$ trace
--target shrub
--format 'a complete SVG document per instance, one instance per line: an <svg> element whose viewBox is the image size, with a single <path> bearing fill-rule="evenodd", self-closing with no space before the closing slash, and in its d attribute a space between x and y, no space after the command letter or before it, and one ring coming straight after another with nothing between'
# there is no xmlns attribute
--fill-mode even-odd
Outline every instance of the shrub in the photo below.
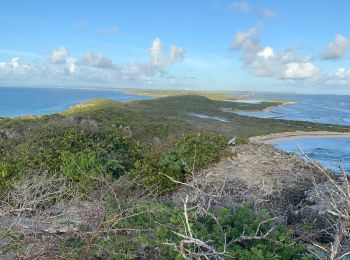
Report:
<svg viewBox="0 0 350 260"><path fill-rule="evenodd" d="M225 138L215 133L206 132L204 133L192 133L188 134L176 141L167 144L165 148L161 150L147 153L142 163L136 165L136 172L139 173L141 172L144 178L146 184L152 187L157 185L158 192L163 193L176 187L176 184L167 177L168 176L180 182L184 182L191 172L201 169L219 159L226 144Z"/></svg>
<svg viewBox="0 0 350 260"><path fill-rule="evenodd" d="M106 130L102 129L96 130L83 129L80 127L71 127L65 131L57 130L50 128L43 128L41 132L18 143L14 141L0 142L0 189L4 190L5 183L14 178L20 179L24 176L36 172L62 173L65 176L72 182L81 182L85 179L84 184L88 185L90 181L86 181L86 176L95 176L102 175L112 178L116 178L128 172L133 168L135 163L142 158L142 148L139 143L129 137L125 136L116 129L112 129Z"/></svg>
<svg viewBox="0 0 350 260"><path fill-rule="evenodd" d="M183 209L169 202L145 201L139 201L138 206L123 204L122 208L113 204L109 205L105 223L101 226L99 235L89 240L91 248L89 257L100 258L102 252L108 252L105 258L134 259L141 255L145 258L151 259L155 256L165 259L183 259L175 248L183 238L177 234L189 234L184 225ZM189 211L188 216L192 232L199 239L206 242L218 252L223 252L226 237L226 253L222 256L226 259L311 259L308 255L305 245L294 240L292 230L278 226L265 238L257 240L244 240L232 244L230 241L241 236L255 236L270 230L275 223L266 220L272 218L265 212L253 213L250 208L246 206L234 212L224 207L217 212L207 212L210 214L199 215L194 211ZM79 236L68 245L72 251L78 254L86 248L86 243ZM186 252L200 253L193 244ZM261 230L257 235L256 229ZM130 232L121 232L127 230Z"/></svg>

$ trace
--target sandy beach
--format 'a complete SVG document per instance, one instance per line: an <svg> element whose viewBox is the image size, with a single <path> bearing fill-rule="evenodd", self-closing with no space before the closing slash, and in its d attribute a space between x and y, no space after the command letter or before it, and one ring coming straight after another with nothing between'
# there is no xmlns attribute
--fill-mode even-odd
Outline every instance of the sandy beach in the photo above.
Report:
<svg viewBox="0 0 350 260"><path fill-rule="evenodd" d="M325 138L342 137L346 137L350 138L350 132L346 132L342 133L340 132L318 131L311 132L305 131L297 131L295 132L289 132L279 133L262 136L257 136L249 138L250 142L255 143L271 143L286 140L294 139L311 138Z"/></svg>

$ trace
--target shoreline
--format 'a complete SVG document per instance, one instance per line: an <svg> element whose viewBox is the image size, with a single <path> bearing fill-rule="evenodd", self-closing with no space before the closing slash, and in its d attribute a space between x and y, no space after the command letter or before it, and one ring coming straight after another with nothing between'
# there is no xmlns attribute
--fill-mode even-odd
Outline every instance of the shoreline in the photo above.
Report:
<svg viewBox="0 0 350 260"><path fill-rule="evenodd" d="M287 140L291 140L307 138L334 138L341 137L350 138L350 132L342 132L320 131L297 131L295 132L288 132L271 134L262 136L257 136L251 137L250 136L249 141L253 143L261 143L270 144L275 142Z"/></svg>
<svg viewBox="0 0 350 260"><path fill-rule="evenodd" d="M295 104L299 102L295 101L274 101L270 100L272 101L261 101L264 102L270 102L279 103L275 105L272 105L261 110L233 110L232 112L236 113L243 112L270 112L274 109L282 106ZM246 115L244 116L248 116L250 115Z"/></svg>
<svg viewBox="0 0 350 260"><path fill-rule="evenodd" d="M282 103L277 105L268 107L260 111L261 112L270 112L274 109L278 107L283 106L290 105L298 103L297 101L284 101L286 102L281 101Z"/></svg>

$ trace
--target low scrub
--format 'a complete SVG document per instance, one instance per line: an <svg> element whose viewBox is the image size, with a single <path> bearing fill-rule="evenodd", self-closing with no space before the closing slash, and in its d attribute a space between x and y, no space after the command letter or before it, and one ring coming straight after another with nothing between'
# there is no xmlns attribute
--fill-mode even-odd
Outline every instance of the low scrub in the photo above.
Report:
<svg viewBox="0 0 350 260"><path fill-rule="evenodd" d="M163 148L146 154L143 163L137 164L135 168L134 174L141 175L146 185L156 189L158 193L162 194L177 187L176 181L179 182L184 182L191 172L205 167L219 159L223 153L226 144L226 140L224 137L214 133L206 132L202 133L193 133L186 135L179 139L168 144Z"/></svg>
<svg viewBox="0 0 350 260"><path fill-rule="evenodd" d="M137 258L148 259L273 259L313 259L308 255L305 245L294 241L292 230L284 228L276 224L276 220L263 211L259 213L253 213L247 205L234 213L225 207L216 212L208 212L202 215L198 215L195 210L185 210L169 202L142 201L137 205L125 205L122 209L118 206L110 205L107 215L98 232L88 238L80 237L63 241L62 246L70 252L70 257L77 257L84 254L86 258L123 259L133 259Z"/></svg>

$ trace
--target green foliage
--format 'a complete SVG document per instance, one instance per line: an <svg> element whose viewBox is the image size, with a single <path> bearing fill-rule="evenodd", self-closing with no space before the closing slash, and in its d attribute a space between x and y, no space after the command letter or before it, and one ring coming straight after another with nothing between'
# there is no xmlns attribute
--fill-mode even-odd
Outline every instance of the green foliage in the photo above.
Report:
<svg viewBox="0 0 350 260"><path fill-rule="evenodd" d="M192 133L188 134L176 141L172 142L162 149L146 155L143 163L136 166L136 172L142 172L146 184L152 187L156 186L159 193L163 193L176 187L177 186L169 177L177 181L184 182L191 171L202 169L218 159L219 159L226 144L224 137L214 133L206 132L201 133Z"/></svg>
<svg viewBox="0 0 350 260"><path fill-rule="evenodd" d="M141 159L141 146L130 138L124 136L117 132L105 133L97 135L96 134L88 135L74 132L64 138L65 147L61 154L61 172L72 180L80 181L85 176L93 176L104 175L111 178L116 178L121 176L128 172L134 165L136 161Z"/></svg>
<svg viewBox="0 0 350 260"><path fill-rule="evenodd" d="M67 156L75 157L78 164L88 160L90 169L93 164L100 170L102 164L103 174L117 177L124 174L134 167L135 162L146 174L151 184L157 183L156 179L165 178L163 174L168 174L179 180L183 180L188 170L184 169L180 156L191 167L193 162L194 149L187 147L193 147L204 140L192 137L191 140L179 140L185 142L182 146L176 140L188 132L215 132L223 135L227 138L238 135L238 143L246 141L249 136L296 130L318 130L349 131L348 127L315 124L307 122L251 118L242 116L232 113L223 112L222 108L236 110L263 109L274 104L269 103L255 104L246 104L212 100L199 96L179 96L156 99L123 103L108 100L94 100L80 105L71 109L64 113L55 115L27 117L0 120L0 163L6 165L6 169L1 172L7 176L2 178L0 185L1 190L10 179L20 178L30 172L60 172L63 168L73 168L72 158L67 160ZM207 151L197 151L196 168L211 162L214 156ZM212 116L221 116L227 118L230 123L192 117L187 113L197 113ZM159 150L150 144L155 139L161 140L161 146L168 148ZM131 130L131 135L120 130L120 126L127 125ZM162 189L172 188L167 179L164 184ZM209 140L214 145L212 150L215 154L217 150L215 141ZM83 157L78 153L88 153L89 159ZM171 144L166 144L168 139L175 140ZM140 152L142 157L147 157L140 163ZM126 140L121 140L126 136L133 136ZM208 143L202 146L207 147ZM142 149L138 143L142 144Z"/></svg>
<svg viewBox="0 0 350 260"><path fill-rule="evenodd" d="M268 103L250 104L210 100L199 96L179 96L151 100L122 103L105 100L97 100L83 104L61 114L0 120L0 196L2 196L9 184L19 179L24 179L30 174L35 176L42 173L64 175L69 180L68 185L78 187L78 191L85 193L92 188L97 188L97 184L94 180L101 176L109 180L115 180L122 176L133 178L140 177L144 182L143 188L155 190L161 195L178 187L168 177L178 181L185 182L193 171L204 168L219 159L226 145L226 139L236 135L238 144L247 142L250 136L297 130L318 130L349 131L348 127L281 120L250 118L231 113L223 112L222 107L234 111L241 109L248 110L263 109L275 104ZM62 240L62 248L70 249L67 259L79 258L86 253L86 258L133 259L147 251L147 255L169 259L180 259L178 254L170 247L164 245L165 242L179 243L180 238L173 231L185 234L182 209L171 204L148 201L139 197L140 201L119 205L109 204L105 223L101 228L113 230L94 234L85 233L81 236L67 238ZM244 208L235 213L225 208L200 217L194 212L189 212L191 227L199 239L206 241L219 250L223 250L224 236L229 241L243 234L253 235L261 221L270 217L264 212L253 214L249 208ZM294 242L292 231L278 226L267 239L229 244L227 249L228 259L302 259L306 253L304 245ZM229 122L191 117L188 113L194 113L225 117ZM10 250L19 250L22 240L5 233L13 241ZM259 232L265 232L272 226L271 221L260 226Z"/></svg>
<svg viewBox="0 0 350 260"><path fill-rule="evenodd" d="M132 259L142 254L141 248L148 250L155 249L154 255L162 255L164 259L182 259L173 247L163 245L167 243L180 244L181 237L175 233L185 234L183 209L167 202L141 201L137 206L123 204L122 208L111 203L108 209L105 225L101 228L105 230L131 230L127 232L116 232L108 235L104 234L94 237L89 257L101 257L101 248L109 254L107 258ZM265 239L255 240L246 240L235 243L229 242L242 235L249 236L261 235L269 230L275 222L265 221L271 218L265 211L254 214L247 205L236 212L223 208L216 212L199 216L193 211L188 212L192 232L196 238L205 241L219 252L223 252L226 236L226 249L225 258L230 259L312 259L307 253L305 245L294 241L293 236L293 231L279 226ZM78 238L65 245L78 255L86 248L85 242ZM187 249L195 251L195 246ZM114 216L124 216L119 218ZM258 235L255 230L259 230ZM125 215L121 215L123 211Z"/></svg>
<svg viewBox="0 0 350 260"><path fill-rule="evenodd" d="M11 177L10 172L11 174L10 166L8 164L1 162L0 163L0 195L1 193L1 192L5 187L7 183L8 179L12 178Z"/></svg>
<svg viewBox="0 0 350 260"><path fill-rule="evenodd" d="M16 145L15 142L2 143L4 147L0 161L0 185L12 178L21 178L26 175L35 172L46 172L53 173L58 172L67 177L72 182L81 182L80 185L89 185L92 176L103 176L111 178L117 178L125 174L131 170L136 162L142 158L142 148L140 144L131 138L124 135L117 129L105 130L101 129L97 130L83 129L79 127L71 127L64 131L56 130L49 127L44 129L39 133Z"/></svg>
<svg viewBox="0 0 350 260"><path fill-rule="evenodd" d="M236 139L236 143L237 145L242 144L248 144L249 142L249 138L245 137L237 137Z"/></svg>

